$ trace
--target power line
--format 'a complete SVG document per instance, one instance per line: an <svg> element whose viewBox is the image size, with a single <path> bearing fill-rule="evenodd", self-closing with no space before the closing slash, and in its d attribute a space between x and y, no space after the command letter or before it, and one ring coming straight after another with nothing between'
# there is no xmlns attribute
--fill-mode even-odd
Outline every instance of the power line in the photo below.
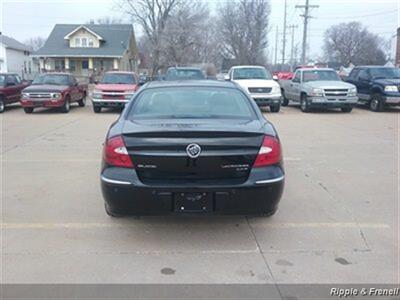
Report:
<svg viewBox="0 0 400 300"><path fill-rule="evenodd" d="M306 63L307 37L308 23L310 18L312 18L312 16L310 14L310 9L320 7L317 5L311 5L309 4L309 0L306 0L306 1L305 5L296 5L296 8L304 8L304 14L300 15L300 16L304 18L303 33L302 50L301 63L304 64Z"/></svg>

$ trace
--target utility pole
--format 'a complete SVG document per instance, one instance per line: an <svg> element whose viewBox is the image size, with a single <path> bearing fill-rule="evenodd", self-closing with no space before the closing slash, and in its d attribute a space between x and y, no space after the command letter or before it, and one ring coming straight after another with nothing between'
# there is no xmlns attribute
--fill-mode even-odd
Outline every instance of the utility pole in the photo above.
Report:
<svg viewBox="0 0 400 300"><path fill-rule="evenodd" d="M274 64L276 68L278 56L278 47L279 31L278 26L276 26L276 35L275 50L275 62Z"/></svg>
<svg viewBox="0 0 400 300"><path fill-rule="evenodd" d="M299 27L296 25L291 25L287 27L289 28L287 29L291 29L291 45L290 62L290 63L293 68L294 56L294 41L295 33L295 29Z"/></svg>
<svg viewBox="0 0 400 300"><path fill-rule="evenodd" d="M285 63L285 58L286 42L286 38L287 20L287 0L285 0L284 6L284 10L283 27L283 33L282 50L282 67Z"/></svg>
<svg viewBox="0 0 400 300"><path fill-rule="evenodd" d="M296 5L296 8L304 8L304 14L299 15L304 18L303 38L302 44L302 48L301 63L304 64L306 63L306 57L307 43L307 39L308 23L310 18L313 18L310 14L310 10L313 8L317 8L320 6L316 5L311 5L309 4L309 0L306 0L306 1L305 5Z"/></svg>

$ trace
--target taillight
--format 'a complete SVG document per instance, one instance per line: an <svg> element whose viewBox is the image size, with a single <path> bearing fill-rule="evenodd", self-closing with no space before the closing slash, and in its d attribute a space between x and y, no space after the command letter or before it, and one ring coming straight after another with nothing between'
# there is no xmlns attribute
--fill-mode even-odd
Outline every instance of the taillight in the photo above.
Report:
<svg viewBox="0 0 400 300"><path fill-rule="evenodd" d="M129 168L133 168L134 166L130 158L122 137L121 136L117 136L111 138L106 141L104 149L104 158L106 163L112 166Z"/></svg>
<svg viewBox="0 0 400 300"><path fill-rule="evenodd" d="M262 167L275 164L279 162L280 162L282 154L281 149L280 143L278 139L274 137L270 136L265 136L263 142L256 159L254 164L253 167Z"/></svg>

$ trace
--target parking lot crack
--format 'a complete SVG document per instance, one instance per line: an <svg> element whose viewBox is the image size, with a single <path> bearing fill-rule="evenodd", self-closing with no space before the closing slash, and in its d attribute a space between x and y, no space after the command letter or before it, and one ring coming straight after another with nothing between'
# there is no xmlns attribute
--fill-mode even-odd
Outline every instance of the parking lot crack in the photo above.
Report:
<svg viewBox="0 0 400 300"><path fill-rule="evenodd" d="M276 279L275 278L271 268L268 262L260 245L253 228L250 223L248 218L246 215L246 221L252 235L254 239L260 254L261 254L262 258L269 273L279 294L281 299L284 299Z"/></svg>

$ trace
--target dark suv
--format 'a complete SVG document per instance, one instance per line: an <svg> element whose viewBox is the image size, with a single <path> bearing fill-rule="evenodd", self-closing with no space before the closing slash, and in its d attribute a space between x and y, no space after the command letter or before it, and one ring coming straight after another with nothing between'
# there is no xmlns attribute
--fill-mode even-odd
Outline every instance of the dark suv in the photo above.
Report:
<svg viewBox="0 0 400 300"><path fill-rule="evenodd" d="M377 66L358 66L353 69L346 80L348 82L353 84L357 87L358 93L359 101L368 105L372 111L383 111L386 106L400 106L400 68Z"/></svg>

